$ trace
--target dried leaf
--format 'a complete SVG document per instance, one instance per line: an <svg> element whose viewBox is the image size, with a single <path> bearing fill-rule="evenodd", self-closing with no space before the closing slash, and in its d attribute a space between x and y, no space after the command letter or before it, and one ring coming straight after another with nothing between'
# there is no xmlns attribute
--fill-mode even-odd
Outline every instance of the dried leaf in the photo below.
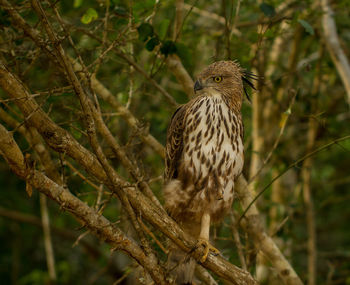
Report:
<svg viewBox="0 0 350 285"><path fill-rule="evenodd" d="M280 123L279 121L279 126L281 129L284 128L288 118L291 113L291 109L290 108L288 109L284 112L282 113Z"/></svg>

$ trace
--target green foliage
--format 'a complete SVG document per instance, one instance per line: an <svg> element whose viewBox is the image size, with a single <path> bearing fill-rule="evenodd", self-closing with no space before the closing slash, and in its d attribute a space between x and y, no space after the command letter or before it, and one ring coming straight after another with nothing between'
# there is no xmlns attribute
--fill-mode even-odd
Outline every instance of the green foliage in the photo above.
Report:
<svg viewBox="0 0 350 285"><path fill-rule="evenodd" d="M182 62L187 69L189 69L192 65L193 64L192 60L192 56L193 56L189 48L184 44L180 42L176 42L178 43L175 43L176 50L176 54L181 58Z"/></svg>
<svg viewBox="0 0 350 285"><path fill-rule="evenodd" d="M167 34L168 28L169 30L170 21L169 19L165 19L163 20L162 20L159 26L159 35L160 39L164 40Z"/></svg>
<svg viewBox="0 0 350 285"><path fill-rule="evenodd" d="M139 38L140 40L144 42L147 41L148 38L152 37L154 33L153 28L153 26L148 23L143 23L136 29L138 30Z"/></svg>
<svg viewBox="0 0 350 285"><path fill-rule="evenodd" d="M135 1L135 2L133 6L133 10L137 12L142 11L144 12L146 9L146 11L150 11L154 7L155 3L155 0L147 0L143 1Z"/></svg>
<svg viewBox="0 0 350 285"><path fill-rule="evenodd" d="M273 147L282 125L286 128L269 160L256 180L256 191L261 190L276 176L307 152L307 136L310 117L317 123L317 128L314 149L349 133L349 109L346 103L343 84L322 39L314 36L322 33L321 19L322 11L312 10L312 1L295 1L276 16L283 0L267 0L259 5L254 1L241 1L236 27L239 32L226 31L225 21L231 26L235 19L236 1L226 1L226 7L216 1L192 1L196 9L184 9L180 35L174 40L175 1L136 1L112 0L107 13L107 1L81 0L54 1L63 20L68 36L46 1L42 4L65 52L78 62L83 61L89 73L94 75L122 106L126 106L139 122L137 130L128 124L120 110L97 94L103 117L111 132L131 160L138 165L144 178L162 203L164 160L140 138L140 132L149 133L164 145L171 115L175 109L145 75L161 86L180 104L188 102L189 98L167 65L166 57L175 53L193 80L203 67L217 60L237 59L242 67L264 77L254 83L260 90L249 93L251 98L258 97L260 105L259 133L263 136L264 149L257 151L254 144L252 104L244 100L242 108L242 117L245 128L245 176L250 177L250 163L255 156L265 159ZM336 144L311 158L311 185L317 229L318 273L317 284L349 284L350 262L348 255L350 235L348 220L350 214L349 201L350 140ZM10 21L10 15L1 8L0 15L0 37L2 60L27 86L34 98L53 121L66 130L86 149L93 152L87 134L87 128L78 96L56 62L39 49L31 39ZM2 284L48 284L48 279L38 191L34 189L31 199L25 194L25 184L12 173L4 160L0 157L0 207L39 219L36 225L0 216L0 279ZM49 200L48 206L54 246L58 284L112 284L126 272L134 270L128 258L119 253L111 253L109 246L89 233L78 239L87 230L62 208ZM270 186L258 202L259 209L265 217L268 230L285 247L298 273L307 282L306 250L307 230L303 192L302 161ZM81 200L98 210L135 240L124 210L106 187L64 153L59 154L50 149L53 162L69 190ZM222 224L216 226L215 244L232 263L239 265L240 261L232 236L232 221L229 214ZM348 0L332 2L339 36L345 53L350 45ZM50 50L55 51L36 13L23 1L15 0L16 9L29 24L38 31ZM11 131L23 152L31 154L36 161L36 169L44 171L33 146L24 139L21 128L9 125L0 118L2 124ZM131 183L136 183L99 133L98 140L110 163L122 178ZM4 92L0 89L1 107L22 126L27 126L30 118L26 118ZM243 249L249 260L248 268L253 274L255 269L253 241L238 227ZM91 79L81 80L83 69L76 73L83 86L89 91ZM149 228L164 245L168 240L148 223ZM243 210L237 201L233 204L234 213L239 217ZM159 258L164 262L166 257L150 237ZM142 71L129 64L121 54L133 60ZM294 89L298 92L294 105L289 108ZM278 231L272 226L289 217ZM274 200L278 186L282 189L278 201ZM279 56L272 60L272 52L279 49ZM281 46L275 50L276 39L281 40ZM322 83L318 88L313 88L318 79ZM282 23L288 23L286 30L281 30ZM60 233L60 230L69 232L74 237ZM101 204L96 205L101 192Z"/></svg>
<svg viewBox="0 0 350 285"><path fill-rule="evenodd" d="M299 19L298 22L304 27L305 31L311 35L314 35L314 30L312 26L306 21L302 19Z"/></svg>
<svg viewBox="0 0 350 285"><path fill-rule="evenodd" d="M49 277L47 272L40 270L33 270L33 271L28 274L28 275L21 278L20 283L21 285L34 284L44 284L48 282L49 282Z"/></svg>
<svg viewBox="0 0 350 285"><path fill-rule="evenodd" d="M80 7L82 5L83 1L84 0L74 0L74 2L73 7L76 8Z"/></svg>
<svg viewBox="0 0 350 285"><path fill-rule="evenodd" d="M96 10L92 8L88 8L84 15L81 18L81 22L84 24L88 24L92 22L93 21L98 19L98 14Z"/></svg>
<svg viewBox="0 0 350 285"><path fill-rule="evenodd" d="M265 16L270 17L272 17L276 15L275 8L271 5L264 2L262 3L261 3L259 7L262 12L263 12Z"/></svg>
<svg viewBox="0 0 350 285"><path fill-rule="evenodd" d="M187 66L190 64L191 58L189 50L184 44L180 43L176 43L171 40L161 40L165 38L168 27L170 22L167 19L162 21L159 29L160 33L159 35L154 32L153 26L148 23L142 23L137 29L140 41L146 42L145 47L149 52L153 51L156 46L160 45L159 49L160 53L166 56L172 54L178 54L183 60L185 65Z"/></svg>
<svg viewBox="0 0 350 285"><path fill-rule="evenodd" d="M153 37L147 41L146 46L145 44L145 48L149 51L153 51L153 50L160 42L157 36L155 36Z"/></svg>
<svg viewBox="0 0 350 285"><path fill-rule="evenodd" d="M176 46L174 42L170 40L166 40L166 41L162 43L162 45L160 49L160 51L163 55L167 56L167 55L176 53L177 49Z"/></svg>

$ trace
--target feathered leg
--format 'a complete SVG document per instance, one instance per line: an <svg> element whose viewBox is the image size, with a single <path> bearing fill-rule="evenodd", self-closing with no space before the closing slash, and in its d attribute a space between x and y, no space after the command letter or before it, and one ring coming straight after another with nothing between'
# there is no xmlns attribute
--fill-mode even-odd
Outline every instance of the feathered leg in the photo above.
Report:
<svg viewBox="0 0 350 285"><path fill-rule="evenodd" d="M210 216L208 213L204 213L201 219L201 228L198 240L197 247L202 246L204 246L205 249L204 254L201 259L201 263L205 262L209 253L209 251L211 251L216 254L220 253L218 249L211 245L209 241L210 221Z"/></svg>
<svg viewBox="0 0 350 285"><path fill-rule="evenodd" d="M168 270L172 272L176 280L175 283L183 285L184 284L193 284L192 281L193 281L196 262L193 258L181 250L176 246L174 244L172 249L171 247L168 262ZM204 263L210 251L215 254L219 254L219 251L209 243L210 221L210 214L204 213L201 219L201 223L200 227L195 224L182 224L183 229L187 232L192 234L196 236L198 235L198 242L196 248L203 246L204 248L204 253L200 261Z"/></svg>

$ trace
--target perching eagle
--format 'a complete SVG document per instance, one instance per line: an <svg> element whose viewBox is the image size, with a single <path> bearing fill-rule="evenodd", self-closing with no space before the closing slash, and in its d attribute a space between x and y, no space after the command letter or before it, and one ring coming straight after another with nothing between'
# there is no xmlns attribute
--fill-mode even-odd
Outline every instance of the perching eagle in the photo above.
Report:
<svg viewBox="0 0 350 285"><path fill-rule="evenodd" d="M182 226L183 230L199 239L199 245L205 245L206 252L201 261L206 261L209 250L218 252L209 242L209 233L210 223L220 221L233 203L235 179L241 174L244 160L243 141L243 126L241 116L241 107L245 89L243 85L243 80L252 86L248 78L255 79L252 74L247 73L234 61L220 61L212 64L200 73L194 87L196 97L176 110L172 118L167 133L165 169L165 185L164 190L165 206L170 216ZM195 265L194 259L184 262L184 254L179 254L179 250L173 250L170 256L172 264L180 263L177 269L176 284L191 284Z"/></svg>

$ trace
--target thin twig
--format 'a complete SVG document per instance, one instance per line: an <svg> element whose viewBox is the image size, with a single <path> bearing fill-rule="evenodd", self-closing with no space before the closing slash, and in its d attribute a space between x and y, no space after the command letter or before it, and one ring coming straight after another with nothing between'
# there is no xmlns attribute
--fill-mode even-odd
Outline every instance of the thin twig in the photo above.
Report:
<svg viewBox="0 0 350 285"><path fill-rule="evenodd" d="M150 230L143 222L139 217L138 220L140 224L147 234L149 234L156 243L165 254L168 254L169 252L169 250L167 250Z"/></svg>
<svg viewBox="0 0 350 285"><path fill-rule="evenodd" d="M48 269L50 280L54 282L57 278L55 266L55 262L54 253L52 242L50 227L50 223L48 211L47 204L46 196L44 194L40 193L40 206L42 219L44 238L45 250L46 254L46 258Z"/></svg>
<svg viewBox="0 0 350 285"><path fill-rule="evenodd" d="M244 211L239 220L238 223L240 223L243 218L250 208L256 201L272 184L289 170L294 167L298 165L301 162L308 158L313 156L318 153L324 150L333 145L345 140L350 139L350 135L349 135L342 137L332 141L332 142L328 143L305 155L291 164L283 171L278 175L271 180L262 190L260 190L256 196L250 203Z"/></svg>
<svg viewBox="0 0 350 285"><path fill-rule="evenodd" d="M236 222L235 217L233 213L233 210L231 209L230 217L231 219L231 227L234 240L237 250L241 265L244 270L247 270L247 267L244 255L243 248L242 244L240 240L238 229L237 230L238 225Z"/></svg>
<svg viewBox="0 0 350 285"><path fill-rule="evenodd" d="M131 272L132 274L132 270L128 269L127 269L123 275L112 284L113 285L117 285L119 284L124 280L130 275Z"/></svg>
<svg viewBox="0 0 350 285"><path fill-rule="evenodd" d="M50 40L53 44L56 56L64 63L65 75L67 79L73 86L81 104L85 119L88 134L91 146L95 153L97 158L104 170L110 183L113 185L118 185L117 180L118 182L119 177L108 161L98 141L94 119L96 114L100 114L97 99L95 102L96 106L91 102L75 73L73 67L62 46L58 40L57 36L51 25L43 8L38 0L32 0L31 3L33 8L39 17L43 24ZM125 208L147 254L152 255L155 261L156 258L141 228L137 221L135 213L131 206L127 196L119 186L112 188L115 192ZM86 74L86 78L90 78L88 72L81 59L81 63ZM58 19L60 18L57 9L54 8ZM72 46L74 46L72 39L71 41ZM78 53L78 57L81 58Z"/></svg>
<svg viewBox="0 0 350 285"><path fill-rule="evenodd" d="M92 182L87 178L78 170L67 160L65 160L65 162L68 166L68 167L72 169L74 173L78 175L80 178L91 186L98 191L100 191L100 190L99 186L98 186Z"/></svg>
<svg viewBox="0 0 350 285"><path fill-rule="evenodd" d="M269 161L277 147L281 139L287 124L288 119L291 114L291 111L295 101L295 99L298 93L293 90L289 90L292 92L290 93L294 93L289 105L287 109L282 115L280 123L280 130L278 135L270 151L264 160L261 164L260 167L254 175L254 176L249 179L249 184L253 182L259 175L263 169Z"/></svg>

